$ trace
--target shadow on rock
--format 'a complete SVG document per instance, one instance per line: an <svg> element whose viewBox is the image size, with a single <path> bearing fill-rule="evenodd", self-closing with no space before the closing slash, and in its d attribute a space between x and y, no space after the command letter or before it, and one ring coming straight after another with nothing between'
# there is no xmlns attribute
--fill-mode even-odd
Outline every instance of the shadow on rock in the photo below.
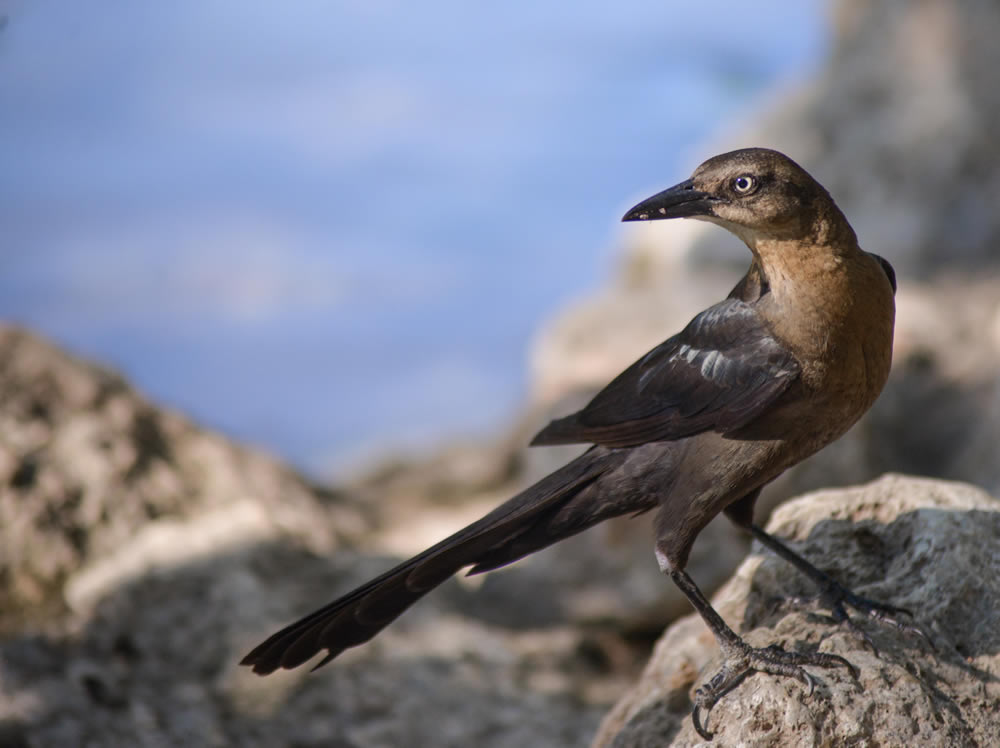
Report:
<svg viewBox="0 0 1000 748"><path fill-rule="evenodd" d="M455 580L406 615L373 644L357 649L311 676L306 668L261 679L236 663L251 646L275 628L383 570L394 561L341 551L333 560L271 542L231 551L137 577L99 601L80 631L61 636L16 635L0 643L4 729L16 746L19 734L39 745L291 745L394 746L398 745L571 746L587 741L608 703L589 703L576 682L588 680L589 659L581 654L580 636L564 626L513 632L484 622L466 611L481 604L479 590L462 588Z"/></svg>

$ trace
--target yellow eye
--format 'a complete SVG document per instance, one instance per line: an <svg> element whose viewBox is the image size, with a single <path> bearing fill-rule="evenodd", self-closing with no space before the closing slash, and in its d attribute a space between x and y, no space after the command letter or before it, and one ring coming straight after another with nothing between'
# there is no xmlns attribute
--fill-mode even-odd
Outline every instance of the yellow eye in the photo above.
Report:
<svg viewBox="0 0 1000 748"><path fill-rule="evenodd" d="M736 177L731 184L734 191L739 194L744 195L751 193L757 186L757 180L752 176L747 174Z"/></svg>

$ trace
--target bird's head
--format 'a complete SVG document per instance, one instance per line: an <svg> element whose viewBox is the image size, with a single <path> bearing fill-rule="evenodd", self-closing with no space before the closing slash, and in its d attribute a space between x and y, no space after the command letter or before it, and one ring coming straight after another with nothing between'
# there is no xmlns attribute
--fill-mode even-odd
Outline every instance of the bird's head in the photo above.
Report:
<svg viewBox="0 0 1000 748"><path fill-rule="evenodd" d="M640 203L627 212L622 221L638 221L690 217L716 223L740 237L754 250L762 240L822 240L818 233L850 228L825 189L803 169L785 155L769 149L752 148L734 151L713 157L697 167L691 178Z"/></svg>

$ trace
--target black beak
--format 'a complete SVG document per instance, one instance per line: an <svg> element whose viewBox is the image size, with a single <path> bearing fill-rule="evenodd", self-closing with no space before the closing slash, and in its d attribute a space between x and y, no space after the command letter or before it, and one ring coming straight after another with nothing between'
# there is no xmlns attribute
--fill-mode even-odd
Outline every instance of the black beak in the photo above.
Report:
<svg viewBox="0 0 1000 748"><path fill-rule="evenodd" d="M693 186L693 180L689 179L637 204L626 213L622 220L626 222L633 221L655 220L711 214L711 199L709 194L695 190Z"/></svg>

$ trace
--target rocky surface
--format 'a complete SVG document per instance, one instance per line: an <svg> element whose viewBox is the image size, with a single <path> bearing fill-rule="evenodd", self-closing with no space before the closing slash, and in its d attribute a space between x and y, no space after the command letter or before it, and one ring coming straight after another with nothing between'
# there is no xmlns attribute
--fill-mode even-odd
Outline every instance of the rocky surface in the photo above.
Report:
<svg viewBox="0 0 1000 748"><path fill-rule="evenodd" d="M634 678L652 633L683 604L664 604L658 573L656 590L636 568L654 567L640 523L607 525L497 574L448 582L375 640L315 674L288 671L262 679L235 664L247 649L279 625L375 574L496 501L512 475L532 470L476 460L426 478L429 496L394 523L363 507L363 490L319 490L267 457L236 446L143 399L118 376L70 356L18 328L1 328L0 402L3 524L3 630L0 642L0 745L286 745L391 746L404 745L584 745L597 730L601 716ZM865 593L917 609L940 645L936 660L920 642L865 624L882 652L881 660L815 614L773 605L772 597L808 593L808 584L772 558L753 557L719 595L719 608L759 645L780 639L792 646L819 646L849 657L863 669L860 687L837 674L824 674L820 693L803 705L795 684L750 678L711 714L722 744L809 744L911 735L974 745L996 724L996 630L999 505L970 487L890 477L863 490L822 494L781 508L771 529L804 545L809 556ZM686 719L692 687L713 656L713 643L698 620L689 616L668 632L642 679L605 721L597 745L657 745L693 737ZM691 563L698 580L710 582L742 552L723 523L701 536ZM363 484L402 508L406 469L396 466ZM472 481L482 492L469 507L455 502L459 487ZM624 602L636 610L609 617L608 610Z"/></svg>
<svg viewBox="0 0 1000 748"><path fill-rule="evenodd" d="M1000 503L970 485L890 476L860 488L819 492L785 504L775 512L767 529L792 544L809 558L862 595L910 609L935 642L936 652L920 639L865 619L858 622L879 650L874 654L856 634L836 625L817 608L782 602L782 597L811 595L810 584L785 562L757 547L713 601L720 613L756 647L779 643L792 650L829 652L847 658L861 670L857 682L843 671L813 671L822 681L810 699L799 682L755 673L722 699L712 711L708 724L719 746L919 745L924 746L993 746L1000 731L1000 629L995 625L1000 597ZM689 718L692 689L709 677L718 663L714 638L698 617L690 615L671 626L659 642L643 676L605 718L593 748L704 745Z"/></svg>
<svg viewBox="0 0 1000 748"><path fill-rule="evenodd" d="M419 534L407 517L422 515L415 505L398 522L413 532L392 531L355 491L319 489L267 456L238 446L148 402L117 375L67 354L24 330L0 326L0 723L0 746L324 745L349 746L447 745L518 746L528 744L578 746L586 741L638 662L635 648L606 627L574 625L571 613L588 607L565 596L556 603L518 579L495 573L468 585L452 580L378 639L312 676L305 670L261 678L236 665L243 653L274 629L392 565L392 537Z"/></svg>
<svg viewBox="0 0 1000 748"><path fill-rule="evenodd" d="M271 458L233 445L226 439L198 428L180 415L154 406L135 392L121 377L99 366L72 358L34 335L15 327L0 326L0 629L43 621L67 606L83 612L102 596L129 580L194 558L262 542L289 538L318 553L328 553L369 525L363 511L312 485Z"/></svg>

